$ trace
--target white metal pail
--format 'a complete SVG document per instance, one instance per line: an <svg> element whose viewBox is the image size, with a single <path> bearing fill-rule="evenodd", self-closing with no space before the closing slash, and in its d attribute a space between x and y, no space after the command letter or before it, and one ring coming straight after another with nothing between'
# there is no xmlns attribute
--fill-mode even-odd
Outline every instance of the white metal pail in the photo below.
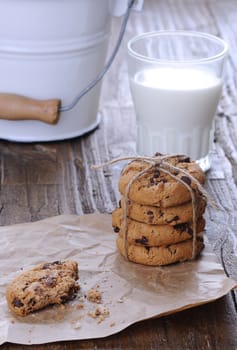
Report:
<svg viewBox="0 0 237 350"><path fill-rule="evenodd" d="M104 66L110 33L111 11L111 0L0 0L0 92L23 95L35 99L44 99L59 98L63 106L69 104L77 94L91 82ZM13 121L0 119L0 138L23 142L60 140L79 136L95 128L99 124L98 107L101 87L99 83L87 94L81 100L73 109L67 112L61 112L57 124L51 125L40 121L28 120Z"/></svg>

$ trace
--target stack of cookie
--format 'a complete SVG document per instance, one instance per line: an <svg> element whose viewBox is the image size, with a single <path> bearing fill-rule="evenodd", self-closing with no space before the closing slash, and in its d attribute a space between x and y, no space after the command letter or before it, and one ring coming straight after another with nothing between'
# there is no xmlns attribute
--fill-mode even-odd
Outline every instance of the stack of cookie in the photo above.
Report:
<svg viewBox="0 0 237 350"><path fill-rule="evenodd" d="M204 247L203 238L203 233L205 225L205 221L203 217L206 205L206 199L200 192L196 183L186 174L188 173L203 185L205 181L205 175L198 165L187 157L183 156L174 156L167 159L171 165L175 166L175 178L166 173L162 172L158 166L154 166L150 169L144 172L145 169L149 167L148 163L141 160L134 160L125 167L120 177L119 184L119 190L121 194L120 207L115 209L112 214L112 223L114 231L118 233L117 241L117 247L121 254L125 256L131 261L146 265L161 266L183 261L189 260L198 256ZM195 213L196 222L194 230L193 205L189 188L191 188L195 198ZM187 186L177 180L179 177ZM135 177L142 172L141 176ZM180 170L178 169L183 169L186 173Z"/></svg>

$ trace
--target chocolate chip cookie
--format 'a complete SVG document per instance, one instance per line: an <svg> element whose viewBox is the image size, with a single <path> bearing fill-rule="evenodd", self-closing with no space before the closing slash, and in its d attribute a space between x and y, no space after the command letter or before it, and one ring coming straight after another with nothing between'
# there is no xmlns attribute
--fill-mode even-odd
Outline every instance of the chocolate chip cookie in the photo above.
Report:
<svg viewBox="0 0 237 350"><path fill-rule="evenodd" d="M154 206L139 204L130 200L129 200L126 207L127 216L136 221L154 225L162 225L166 224L171 225L178 225L176 224L191 222L193 219L193 211L192 202L187 202L183 204L176 206L164 208ZM203 215L206 207L206 199L199 195L196 199L196 217L199 218ZM126 203L124 197L122 197L120 203L123 210Z"/></svg>
<svg viewBox="0 0 237 350"><path fill-rule="evenodd" d="M185 185L163 172L157 166L153 166L152 169L147 171L132 183L129 190L128 198L140 204L156 206L165 208L182 204L191 200L191 196L189 191ZM191 179L180 170L182 169L194 177L200 184L204 184L205 180L205 174L199 166L199 165L192 161L188 157L182 156L175 156L168 159L167 162L180 169L174 172L174 175L192 187L197 192L197 185ZM134 160L127 165L122 172L119 181L119 191L123 196L129 183L137 174L150 166L148 163L140 160Z"/></svg>
<svg viewBox="0 0 237 350"><path fill-rule="evenodd" d="M189 240L175 244L171 244L167 246L153 247L144 247L132 244L128 244L127 251L129 261L140 264L154 266L162 266L185 261L190 260L193 256L193 240L189 238ZM198 236L195 245L195 257L197 257L203 249L204 245L202 236ZM117 247L120 253L125 257L124 241L119 235L116 241Z"/></svg>
<svg viewBox="0 0 237 350"><path fill-rule="evenodd" d="M128 218L127 219L127 240L129 244L133 244L143 246L157 246L173 244L191 239L193 235L193 222L184 223L173 225L152 225L144 223ZM117 208L112 214L112 224L114 231L118 233L123 238L123 213L121 208ZM197 222L196 232L199 233L203 231L205 226L205 220L201 216Z"/></svg>
<svg viewBox="0 0 237 350"><path fill-rule="evenodd" d="M9 307L14 313L20 316L24 316L28 314L52 304L61 304L74 298L79 288L77 281L78 279L78 265L76 261L68 260L64 261L56 261L48 263L42 263L30 269L23 272L14 279L7 287L6 296Z"/></svg>

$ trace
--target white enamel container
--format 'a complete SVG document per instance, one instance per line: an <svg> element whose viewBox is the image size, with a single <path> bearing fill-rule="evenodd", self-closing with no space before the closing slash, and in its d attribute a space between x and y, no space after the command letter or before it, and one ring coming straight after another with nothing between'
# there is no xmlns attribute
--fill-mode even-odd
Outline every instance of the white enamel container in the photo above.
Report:
<svg viewBox="0 0 237 350"><path fill-rule="evenodd" d="M94 79L104 66L107 52L107 48L110 36L110 25L113 9L119 10L121 5L126 8L127 0L4 0L0 0L0 93L10 93L22 95L35 99L47 99L60 98L62 105L69 105L77 94ZM0 138L10 140L23 142L60 140L79 136L95 128L99 124L98 107L101 87L99 83L89 93L85 95L73 109L67 112L60 112L58 124L52 125L40 121L28 120L13 121L0 119Z"/></svg>

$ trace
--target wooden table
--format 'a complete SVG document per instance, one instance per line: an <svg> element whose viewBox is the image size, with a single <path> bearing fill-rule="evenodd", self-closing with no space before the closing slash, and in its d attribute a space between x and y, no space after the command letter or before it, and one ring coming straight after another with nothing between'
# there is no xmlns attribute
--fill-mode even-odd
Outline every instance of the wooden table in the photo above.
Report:
<svg viewBox="0 0 237 350"><path fill-rule="evenodd" d="M208 172L206 188L218 204L220 210L208 206L206 215L207 221L207 235L212 247L222 263L227 275L237 280L237 190L236 186L237 176L237 52L237 6L235 0L145 0L145 5L142 13L132 12L123 43L115 62L104 80L100 109L102 119L99 127L93 132L80 138L66 141L47 143L19 144L2 140L0 146L0 224L5 225L39 220L47 217L62 214L78 214L94 212L110 212L115 208L118 198L117 184L119 171L106 169L102 172L91 171L91 164L104 162L118 156L135 154L135 117L129 92L125 54L127 40L135 34L141 32L162 29L189 29L208 32L221 36L229 42L230 52L227 68L227 76L221 102L216 116L215 141L212 154L212 169ZM31 346L31 349L154 349L193 349L215 349L226 350L237 349L237 293L233 291L224 297L214 302L169 316L137 323L118 334L104 339L56 343L36 346ZM26 349L24 345L4 344L1 348L5 350ZM120 22L116 18L113 23L114 44Z"/></svg>

